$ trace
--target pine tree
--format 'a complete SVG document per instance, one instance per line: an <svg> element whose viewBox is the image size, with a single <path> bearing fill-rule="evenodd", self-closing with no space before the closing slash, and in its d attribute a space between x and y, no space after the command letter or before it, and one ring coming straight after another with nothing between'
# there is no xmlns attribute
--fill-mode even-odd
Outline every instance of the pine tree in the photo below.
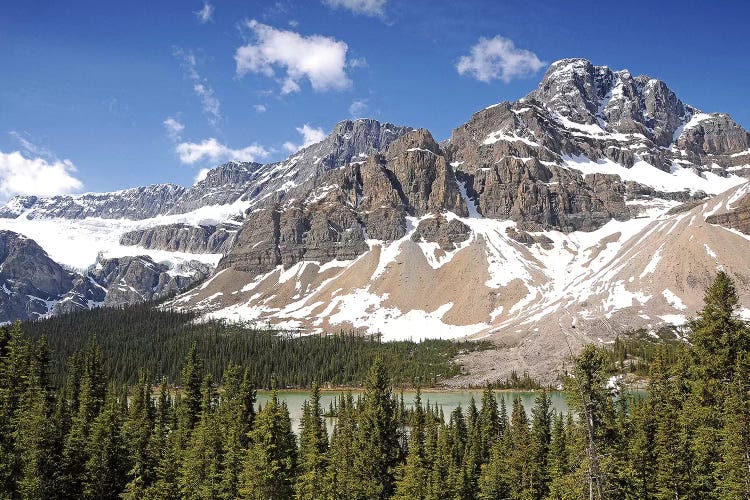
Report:
<svg viewBox="0 0 750 500"><path fill-rule="evenodd" d="M102 369L103 353L93 338L89 343L81 359L79 383L75 392L77 401L73 409L74 415L71 422L70 430L66 437L62 452L60 486L60 496L71 498L80 497L83 493L83 480L86 474L87 463L92 449L90 443L92 427L103 407L106 390L105 378ZM105 421L99 424L104 425Z"/></svg>
<svg viewBox="0 0 750 500"><path fill-rule="evenodd" d="M395 499L406 500L414 499L419 500L425 499L428 492L429 476L425 454L425 414L421 404L421 394L418 387L415 397L411 423L411 430L409 442L409 449L405 464L400 472L400 478L396 484Z"/></svg>
<svg viewBox="0 0 750 500"><path fill-rule="evenodd" d="M623 468L626 485L624 497L635 499L646 498L655 498L657 493L656 472L655 440L656 428L653 416L654 408L649 400L636 400L631 404L629 419L632 426L632 432L626 450L628 457L627 466Z"/></svg>
<svg viewBox="0 0 750 500"><path fill-rule="evenodd" d="M394 479L394 472L400 457L398 422L396 416L396 405L382 360L377 357L366 380L366 388L358 418L357 451L355 462L355 470L360 476L360 498L381 499L389 497L393 491Z"/></svg>
<svg viewBox="0 0 750 500"><path fill-rule="evenodd" d="M175 443L176 432L172 432L176 427L172 401L167 384L166 379L162 379L156 404L153 430L150 437L148 453L154 463L154 481L147 489L142 498L148 498L170 500L178 498L177 474L178 470L178 461L174 454L177 447Z"/></svg>
<svg viewBox="0 0 750 500"><path fill-rule="evenodd" d="M32 380L21 398L13 437L17 456L19 457L17 484L18 494L23 498L43 498L48 497L52 494L54 476L56 464L50 460L52 456L52 444L53 430L49 425L49 396L46 389L39 382L39 372L31 375Z"/></svg>
<svg viewBox="0 0 750 500"><path fill-rule="evenodd" d="M122 423L121 406L116 396L116 391L114 387L109 387L103 409L91 425L90 436L86 443L88 460L85 465L83 477L83 487L84 497L102 499L119 497L119 493L123 490L127 482L127 472L129 468L126 450L121 434Z"/></svg>
<svg viewBox="0 0 750 500"><path fill-rule="evenodd" d="M197 344L194 343L185 361L181 375L181 379L183 388L181 403L178 412L180 420L180 427L188 431L192 430L200 417L202 400L202 395L201 390L205 374L203 360L197 355Z"/></svg>
<svg viewBox="0 0 750 500"><path fill-rule="evenodd" d="M483 463L488 461L491 449L493 445L501 436L500 422L497 401L490 385L487 385L482 396L482 404L478 419L480 439L480 450L479 455Z"/></svg>
<svg viewBox="0 0 750 500"><path fill-rule="evenodd" d="M547 392L542 390L535 399L535 404L532 410L532 419L530 440L531 462L530 479L531 483L532 497L536 499L546 498L549 488L549 476L548 459L551 440L552 413L551 406L551 401Z"/></svg>
<svg viewBox="0 0 750 500"><path fill-rule="evenodd" d="M308 500L319 498L326 487L326 480L325 476L328 463L328 438L326 426L322 416L323 412L320 403L320 391L316 382L313 386L310 400L305 402L303 408L302 425L300 435L299 457L300 473L296 485L296 498Z"/></svg>
<svg viewBox="0 0 750 500"><path fill-rule="evenodd" d="M292 432L288 409L284 403L279 402L277 394L274 390L270 401L256 416L254 427L250 434L250 445L243 468L241 494L243 498L262 500L291 498L293 494L293 481L296 471L296 438Z"/></svg>
<svg viewBox="0 0 750 500"><path fill-rule="evenodd" d="M723 425L721 432L720 462L717 467L716 479L718 487L718 496L723 499L750 498L750 353L745 352L739 355L733 380L724 402Z"/></svg>
<svg viewBox="0 0 750 500"><path fill-rule="evenodd" d="M326 498L332 499L347 498L354 498L359 488L358 475L355 468L357 424L353 397L349 392L339 400L338 407L338 417L332 433L330 446L328 454L328 469L326 477L327 487L325 488Z"/></svg>
<svg viewBox="0 0 750 500"><path fill-rule="evenodd" d="M582 417L587 440L586 451L587 482L589 490L589 496L598 499L603 498L607 489L605 473L602 469L600 460L603 448L607 445L612 436L610 425L613 421L611 395L606 384L607 355L603 350L593 345L587 345L575 360L573 376L566 379L566 391L570 404Z"/></svg>
<svg viewBox="0 0 750 500"><path fill-rule="evenodd" d="M206 375L202 383L201 411L198 422L191 433L189 442L181 463L179 482L181 497L187 499L209 499L218 498L220 487L221 440L221 436L217 422L215 407L217 397L211 375Z"/></svg>
<svg viewBox="0 0 750 500"><path fill-rule="evenodd" d="M146 490L155 480L155 467L154 458L151 453L152 431L154 424L155 411L151 395L151 386L147 374L141 370L138 382L133 388L130 394L130 401L128 408L127 417L123 425L123 438L127 444L129 459L132 467L128 474L129 481L126 489L127 493L126 498L142 498Z"/></svg>
<svg viewBox="0 0 750 500"><path fill-rule="evenodd" d="M248 445L248 434L251 429L255 413L254 407L256 394L249 379L249 371L245 369L244 376L239 376L242 372L239 366L231 364L226 370L224 376L224 394L218 410L221 429L223 434L222 441L223 454L221 472L221 498L231 499L236 498L239 494L240 481L244 452Z"/></svg>

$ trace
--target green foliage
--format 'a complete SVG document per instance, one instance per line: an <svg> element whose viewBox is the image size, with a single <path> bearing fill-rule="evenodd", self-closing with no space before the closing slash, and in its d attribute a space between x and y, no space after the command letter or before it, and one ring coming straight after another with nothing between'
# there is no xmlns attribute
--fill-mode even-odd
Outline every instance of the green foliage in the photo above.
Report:
<svg viewBox="0 0 750 500"><path fill-rule="evenodd" d="M163 379L156 389L147 370L137 370L134 384L126 389L97 341L88 341L66 360L65 379L56 384L51 363L57 356L43 340L31 341L18 325L0 329L0 498L253 499L477 499L672 499L676 498L729 499L750 498L750 351L748 326L734 316L736 293L728 276L721 274L706 294L706 307L687 330L691 343L678 350L662 343L647 354L650 379L647 398L615 394L607 382L619 360L610 351L587 346L573 362L571 376L566 382L570 402L578 416L553 413L547 392L539 392L529 415L517 397L509 412L488 386L478 406L473 399L465 410L459 406L446 419L440 408L422 405L419 391L412 410L392 392L395 375L386 361L376 357L363 378L366 389L362 396L343 395L335 406L337 419L329 440L317 383L304 407L298 444L287 408L274 391L270 402L256 414L252 365L222 364L222 384L214 383L212 363L201 357L201 342L186 336L180 367L180 386L172 386Z"/></svg>
<svg viewBox="0 0 750 500"><path fill-rule="evenodd" d="M460 369L450 361L459 353L490 348L488 343L466 341L430 340L418 343L407 341L381 343L376 338L344 333L338 335L293 337L283 333L258 329L245 325L224 323L219 321L195 322L195 314L160 310L147 303L123 308L102 308L68 314L40 321L23 323L21 327L24 333L32 338L47 338L52 354L52 376L57 385L65 380L67 358L84 349L91 338L108 354L101 367L108 377L118 383L135 384L140 369L146 370L157 384L163 376L173 382L179 380L184 361L193 348L203 361L203 369L220 381L229 363L240 364L249 370L250 379L259 387L270 389L274 382L278 388L309 387L317 380L321 385L362 386L375 359L379 356L393 384L431 386L440 380L458 374ZM196 413L194 405L190 403L192 416Z"/></svg>

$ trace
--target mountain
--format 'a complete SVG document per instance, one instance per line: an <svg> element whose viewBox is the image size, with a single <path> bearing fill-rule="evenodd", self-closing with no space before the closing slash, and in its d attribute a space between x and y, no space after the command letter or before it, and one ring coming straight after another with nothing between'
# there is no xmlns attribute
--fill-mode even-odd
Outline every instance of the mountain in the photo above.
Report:
<svg viewBox="0 0 750 500"><path fill-rule="evenodd" d="M147 299L149 294L125 292L116 279L96 278L97 259L147 259L163 268L119 265L141 291L149 284L172 293L190 287L202 275L210 275L203 283L173 298L164 307L198 310L209 317L256 322L312 333L353 329L382 334L384 339L471 336L490 339L506 348L469 354L465 362L475 380L506 377L513 369L539 375L554 373L570 350L592 341L607 342L626 329L684 323L700 304L703 291L719 265L735 277L745 304L750 304L750 270L748 266L750 135L726 113L705 113L681 101L663 81L594 65L582 58L553 62L535 91L515 102L503 102L479 111L439 144L428 131L363 120L340 122L326 139L274 164L228 163L211 170L204 180L189 188L164 185L108 193L49 198L17 197L0 210L0 227L35 239L55 261L93 279L120 303ZM187 267L194 270L193 278L164 287L157 276Z"/></svg>

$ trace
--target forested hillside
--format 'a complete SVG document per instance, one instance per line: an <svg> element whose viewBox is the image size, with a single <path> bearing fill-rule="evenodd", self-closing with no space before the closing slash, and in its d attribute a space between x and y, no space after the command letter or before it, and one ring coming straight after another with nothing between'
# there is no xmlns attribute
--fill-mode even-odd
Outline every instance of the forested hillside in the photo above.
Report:
<svg viewBox="0 0 750 500"><path fill-rule="evenodd" d="M149 376L141 370L137 383L126 389L103 372L105 353L92 341L82 353L71 356L65 384L57 387L50 379L49 349L44 341L30 341L19 328L3 329L0 338L0 496L14 498L113 498L388 499L581 499L665 499L669 498L738 499L750 497L750 328L734 315L738 300L732 281L721 272L706 293L704 309L689 326L689 341L671 364L662 351L651 362L648 398L617 396L608 381L612 354L589 345L575 360L565 388L578 417L553 412L546 392L540 392L530 416L518 400L507 409L486 389L481 401L443 416L440 408L422 406L419 397L411 412L400 405L392 390L392 374L378 357L371 366L362 397L346 396L339 405L337 422L329 438L316 387L305 405L299 439L292 431L288 408L274 395L266 406L257 411L250 369L233 364L224 371L221 389L196 350L188 350L180 375L181 390L174 394L164 382L155 397Z"/></svg>
<svg viewBox="0 0 750 500"><path fill-rule="evenodd" d="M183 361L194 344L208 373L220 380L227 366L233 362L248 367L252 381L260 388L270 388L273 380L277 387L310 387L313 381L339 386L362 385L376 356L381 358L393 382L400 384L429 386L460 371L451 361L458 352L488 348L486 343L428 340L419 343L408 341L381 343L377 337L359 336L344 332L323 337L294 335L217 321L197 322L195 314L155 309L152 304L140 304L121 308L104 308L77 312L40 321L26 322L20 325L25 334L34 339L45 338L51 354L50 376L53 382L61 383L64 377L66 360L93 340L106 354L101 361L104 376L116 383L136 383L141 368L151 374L153 384L165 376L170 383L177 382Z"/></svg>

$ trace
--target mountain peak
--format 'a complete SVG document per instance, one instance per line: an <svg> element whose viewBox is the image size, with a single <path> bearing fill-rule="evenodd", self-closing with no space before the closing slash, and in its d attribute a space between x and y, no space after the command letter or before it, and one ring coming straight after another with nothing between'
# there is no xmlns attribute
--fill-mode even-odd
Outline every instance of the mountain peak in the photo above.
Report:
<svg viewBox="0 0 750 500"><path fill-rule="evenodd" d="M630 71L626 69L615 71L606 66L596 66L586 59L576 58L557 61L550 65L538 87L530 96L542 103L549 111L580 124L599 126L608 131L629 134L641 134L660 146L669 146L677 129L686 123L697 110L684 104L664 82L644 75L633 77Z"/></svg>

